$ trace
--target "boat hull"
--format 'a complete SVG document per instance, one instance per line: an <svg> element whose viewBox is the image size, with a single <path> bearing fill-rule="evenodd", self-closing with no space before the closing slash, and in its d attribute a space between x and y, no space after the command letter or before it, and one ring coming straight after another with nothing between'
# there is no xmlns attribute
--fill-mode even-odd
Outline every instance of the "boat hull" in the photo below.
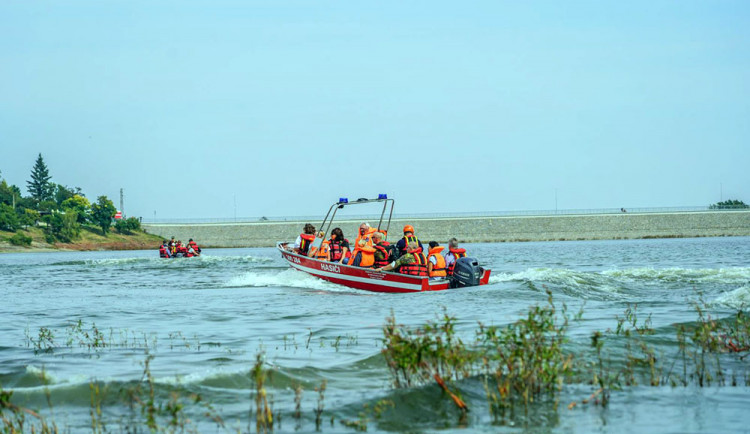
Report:
<svg viewBox="0 0 750 434"><path fill-rule="evenodd" d="M330 282L349 287L368 291L390 293L406 293L445 290L450 288L450 282L446 280L431 280L426 277L411 276L398 273L376 271L372 269L351 266L319 260L301 255L289 250L288 243L278 243L277 246L282 256L293 268ZM487 284L489 280L490 270L484 269L480 281L480 285Z"/></svg>

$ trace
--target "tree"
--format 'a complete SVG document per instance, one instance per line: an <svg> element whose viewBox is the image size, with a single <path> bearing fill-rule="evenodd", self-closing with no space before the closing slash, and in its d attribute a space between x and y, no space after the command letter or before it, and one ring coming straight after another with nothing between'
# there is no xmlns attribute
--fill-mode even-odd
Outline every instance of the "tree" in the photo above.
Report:
<svg viewBox="0 0 750 434"><path fill-rule="evenodd" d="M99 196L96 203L91 205L91 219L93 223L102 228L102 233L106 236L112 223L112 219L116 213L116 209L112 201L105 196Z"/></svg>
<svg viewBox="0 0 750 434"><path fill-rule="evenodd" d="M129 217L131 218L117 220L115 223L115 228L118 233L130 235L135 231L140 231L141 227L140 220L134 217Z"/></svg>
<svg viewBox="0 0 750 434"><path fill-rule="evenodd" d="M15 231L20 228L20 223L17 215L15 211L11 206L4 203L0 203L0 230L11 231Z"/></svg>
<svg viewBox="0 0 750 434"><path fill-rule="evenodd" d="M57 204L57 205L61 206L64 201L76 195L80 196L85 197L80 187L76 187L72 188L60 184L52 183L54 200Z"/></svg>
<svg viewBox="0 0 750 434"><path fill-rule="evenodd" d="M77 194L76 194L61 203L61 208L64 210L71 210L76 212L78 216L78 223L84 224L87 223L91 209L91 205L87 198Z"/></svg>
<svg viewBox="0 0 750 434"><path fill-rule="evenodd" d="M54 185L50 182L51 176L40 152L31 173L31 180L27 182L27 188L33 199L38 203L53 199Z"/></svg>
<svg viewBox="0 0 750 434"><path fill-rule="evenodd" d="M750 208L750 206L746 204L740 200L730 200L732 199L716 203L717 204L710 205L709 209L743 209Z"/></svg>
<svg viewBox="0 0 750 434"><path fill-rule="evenodd" d="M63 213L55 211L50 214L43 217L43 219L47 224L46 230L47 234L62 242L68 243L80 236L80 226L77 222L77 217L75 211L67 211Z"/></svg>

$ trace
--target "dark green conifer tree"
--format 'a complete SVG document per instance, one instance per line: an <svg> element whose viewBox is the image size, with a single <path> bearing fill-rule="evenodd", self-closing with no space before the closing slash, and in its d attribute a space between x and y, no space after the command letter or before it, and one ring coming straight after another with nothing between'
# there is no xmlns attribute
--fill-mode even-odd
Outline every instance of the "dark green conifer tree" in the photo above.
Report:
<svg viewBox="0 0 750 434"><path fill-rule="evenodd" d="M31 196L37 204L43 202L43 201L52 199L55 185L50 182L51 176L40 152L31 173L31 180L27 182L27 188Z"/></svg>

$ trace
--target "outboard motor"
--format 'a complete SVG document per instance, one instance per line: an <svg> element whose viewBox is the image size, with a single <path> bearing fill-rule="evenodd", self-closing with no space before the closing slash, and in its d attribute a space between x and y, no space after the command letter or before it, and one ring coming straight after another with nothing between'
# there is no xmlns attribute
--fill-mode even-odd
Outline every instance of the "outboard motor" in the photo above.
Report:
<svg viewBox="0 0 750 434"><path fill-rule="evenodd" d="M451 280L451 288L456 288L472 286L476 286L480 284L480 279L483 272L483 268L479 266L477 258L464 257L457 259Z"/></svg>

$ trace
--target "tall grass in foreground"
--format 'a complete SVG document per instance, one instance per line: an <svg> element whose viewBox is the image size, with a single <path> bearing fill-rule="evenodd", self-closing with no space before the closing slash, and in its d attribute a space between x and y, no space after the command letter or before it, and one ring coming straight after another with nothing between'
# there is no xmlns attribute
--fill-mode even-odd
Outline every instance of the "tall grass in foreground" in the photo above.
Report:
<svg viewBox="0 0 750 434"><path fill-rule="evenodd" d="M454 407L460 426L467 424L467 415L478 408L486 408L492 421L502 424L522 420L539 404L559 409L561 393L569 385L589 385L591 390L567 405L568 410L587 405L608 406L615 392L635 385L684 387L750 386L747 357L750 352L750 320L742 310L727 318L712 318L702 297L693 303L696 320L661 330L657 338L649 315L644 316L635 305L628 305L622 316L616 316L612 329L592 332L589 348L569 341L570 327L582 316L582 311L571 317L565 304L556 304L548 290L546 303L532 307L514 322L501 326L478 323L475 329L457 331L458 320L445 310L434 320L411 328L398 323L393 313L385 320L381 350L394 389L437 387L450 405ZM246 374L250 382L247 425L227 426L218 408L199 394L178 385L157 385L150 371L154 355L148 351L157 347L157 335L100 329L94 324L88 326L79 320L60 331L41 326L35 335L26 330L26 345L39 355L77 348L87 350L92 357L99 357L101 351L117 348L140 348L146 350L139 379L117 389L93 378L90 382L90 432L197 432L210 425L217 431L271 432L281 429L283 411L274 411L274 396L289 393L295 407L288 412L295 422L295 430L324 430L324 416L334 424L337 417L324 404L329 383L300 380L287 389L273 389L273 369L267 364L263 350L257 353ZM7 433L71 431L54 423L53 396L49 389L46 373L42 370L39 380L45 391L47 411L25 408L15 401L12 390L0 389L0 432ZM366 431L370 422L398 414L394 401L381 398L364 404L353 419L338 417L340 424L353 430ZM201 351L202 346L213 346L174 332L168 335L168 350ZM305 427L303 423L303 381L316 393ZM465 399L465 389L477 385L483 388L485 403L479 398ZM335 358L343 339L327 338ZM313 332L305 333L304 351L312 351ZM283 348L296 351L299 344L284 337ZM664 343L664 335L673 331L676 340ZM343 337L345 345L357 343L355 339Z"/></svg>
<svg viewBox="0 0 750 434"><path fill-rule="evenodd" d="M555 407L559 404L560 393L567 384L589 384L594 387L591 395L580 401L568 403L570 409L582 404L608 405L612 391L640 384L653 386L676 385L705 387L712 384L725 385L729 377L731 385L750 384L746 357L750 351L750 322L744 312L740 311L732 318L716 320L706 313L706 303L701 299L693 303L698 319L693 323L675 326L677 349L675 354L659 354L649 338L653 333L650 315L643 321L638 318L637 305L629 305L621 318L617 316L615 330L593 332L589 351L582 351L569 346L567 334L571 318L564 303L559 308L555 305L551 292L547 291L547 304L531 307L525 316L506 326L489 326L479 323L472 342L465 342L455 332L456 318L445 313L438 319L416 327L407 327L398 323L393 315L387 318L383 331L383 354L395 389L437 384L458 410L461 419L469 409L461 396L461 380L478 377L483 383L491 417L502 422L519 407L526 411L539 399L551 399Z"/></svg>

